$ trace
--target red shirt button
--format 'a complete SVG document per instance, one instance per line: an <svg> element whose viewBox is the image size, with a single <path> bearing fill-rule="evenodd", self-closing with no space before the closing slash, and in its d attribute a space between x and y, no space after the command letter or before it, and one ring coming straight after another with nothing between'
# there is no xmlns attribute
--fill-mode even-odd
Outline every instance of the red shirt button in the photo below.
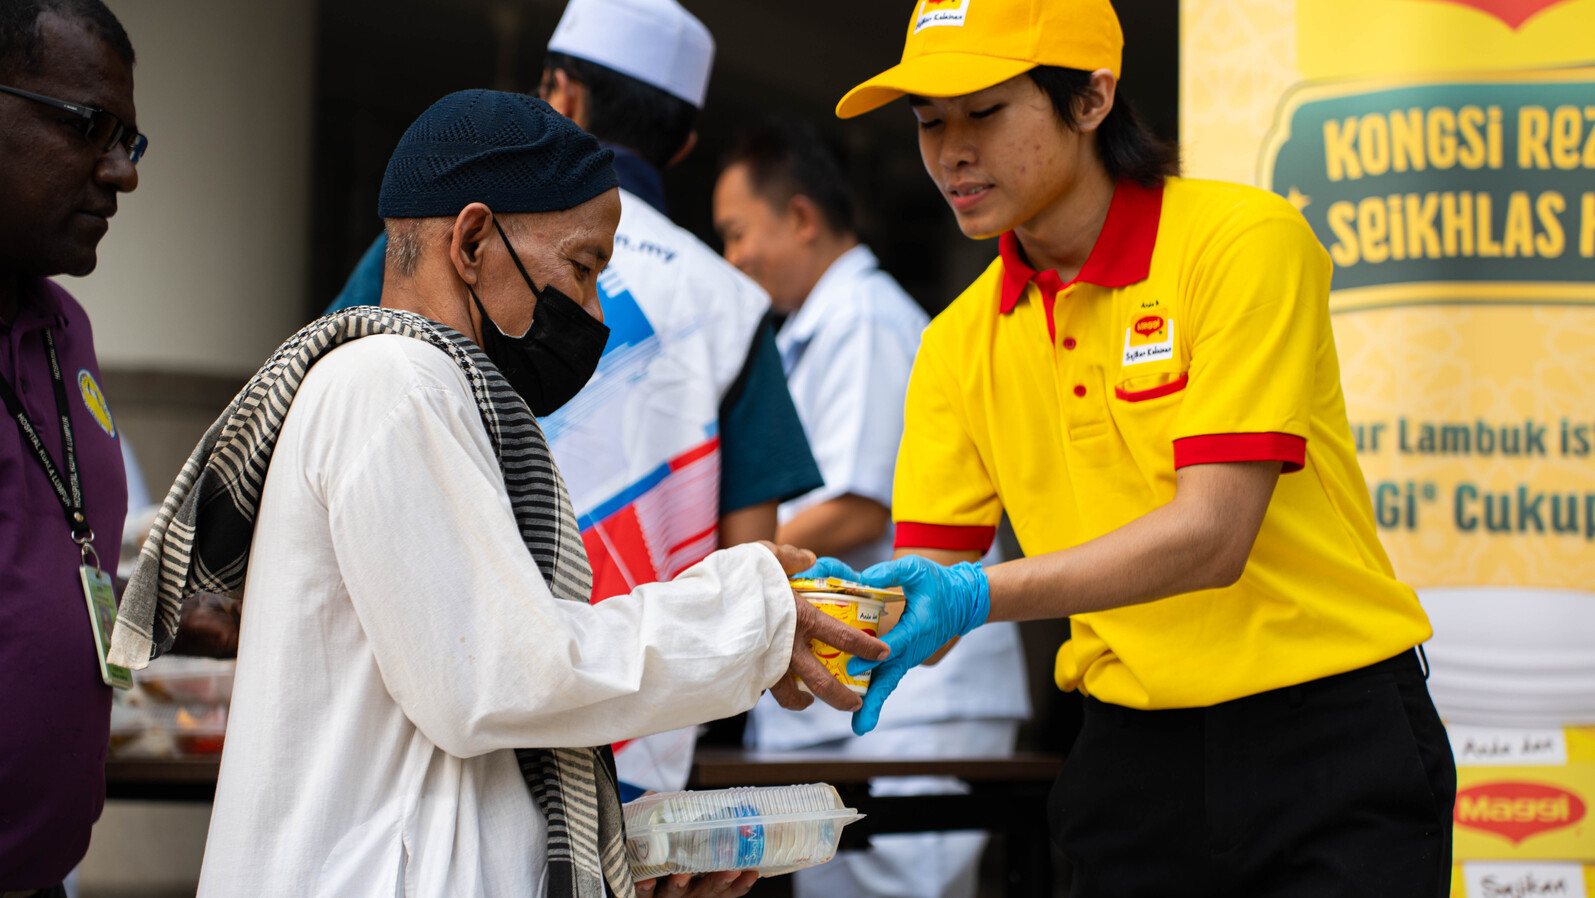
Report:
<svg viewBox="0 0 1595 898"><path fill-rule="evenodd" d="M1077 344L1076 340L1072 337L1066 337L1063 342L1063 347L1067 350L1072 350L1076 348Z"/></svg>
<svg viewBox="0 0 1595 898"><path fill-rule="evenodd" d="M1078 397L1084 397L1087 391L1085 385L1075 385L1073 392Z"/></svg>

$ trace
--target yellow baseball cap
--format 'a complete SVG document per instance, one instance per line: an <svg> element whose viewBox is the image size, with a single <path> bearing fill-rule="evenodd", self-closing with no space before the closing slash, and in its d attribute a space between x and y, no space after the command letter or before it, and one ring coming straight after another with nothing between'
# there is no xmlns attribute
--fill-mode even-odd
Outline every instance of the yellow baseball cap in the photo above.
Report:
<svg viewBox="0 0 1595 898"><path fill-rule="evenodd" d="M901 63L854 88L841 99L835 113L841 118L850 118L872 110L905 94L939 97L960 96L989 88L1042 64L1088 71L1108 69L1119 77L1124 39L1118 18L1109 0L915 0Z"/></svg>

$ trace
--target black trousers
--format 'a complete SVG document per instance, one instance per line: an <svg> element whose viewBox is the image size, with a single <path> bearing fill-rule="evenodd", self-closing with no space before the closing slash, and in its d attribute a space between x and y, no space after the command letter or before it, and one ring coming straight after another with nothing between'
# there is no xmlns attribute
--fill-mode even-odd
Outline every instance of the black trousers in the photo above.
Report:
<svg viewBox="0 0 1595 898"><path fill-rule="evenodd" d="M1142 712L1087 699L1084 726L1051 794L1049 806L1053 841L1072 866L1072 898L1344 898L1448 898L1452 863L1451 830L1457 777L1447 736L1430 699L1415 653L1409 652L1362 669L1205 708Z"/></svg>

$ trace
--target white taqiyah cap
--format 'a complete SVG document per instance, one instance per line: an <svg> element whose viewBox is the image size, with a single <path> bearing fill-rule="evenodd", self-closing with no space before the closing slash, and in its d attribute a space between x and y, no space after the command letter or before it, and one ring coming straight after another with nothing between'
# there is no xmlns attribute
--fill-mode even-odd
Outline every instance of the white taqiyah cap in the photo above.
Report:
<svg viewBox="0 0 1595 898"><path fill-rule="evenodd" d="M714 53L714 41L705 25L674 0L570 0L546 49L593 62L652 85L686 101L701 109L705 99Z"/></svg>

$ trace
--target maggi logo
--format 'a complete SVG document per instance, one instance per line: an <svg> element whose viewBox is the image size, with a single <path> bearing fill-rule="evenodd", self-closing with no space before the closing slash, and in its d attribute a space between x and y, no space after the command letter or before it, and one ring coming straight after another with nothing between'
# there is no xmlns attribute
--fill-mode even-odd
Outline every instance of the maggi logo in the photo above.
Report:
<svg viewBox="0 0 1595 898"><path fill-rule="evenodd" d="M1583 819L1586 813L1585 804L1577 795L1562 789L1538 783L1499 782L1476 785L1459 791L1453 816L1456 824L1500 835L1516 845L1532 835L1569 826Z"/></svg>
<svg viewBox="0 0 1595 898"><path fill-rule="evenodd" d="M1144 337L1148 337L1161 331L1164 325L1164 318L1153 315L1143 317L1137 320L1133 327L1136 333Z"/></svg>

